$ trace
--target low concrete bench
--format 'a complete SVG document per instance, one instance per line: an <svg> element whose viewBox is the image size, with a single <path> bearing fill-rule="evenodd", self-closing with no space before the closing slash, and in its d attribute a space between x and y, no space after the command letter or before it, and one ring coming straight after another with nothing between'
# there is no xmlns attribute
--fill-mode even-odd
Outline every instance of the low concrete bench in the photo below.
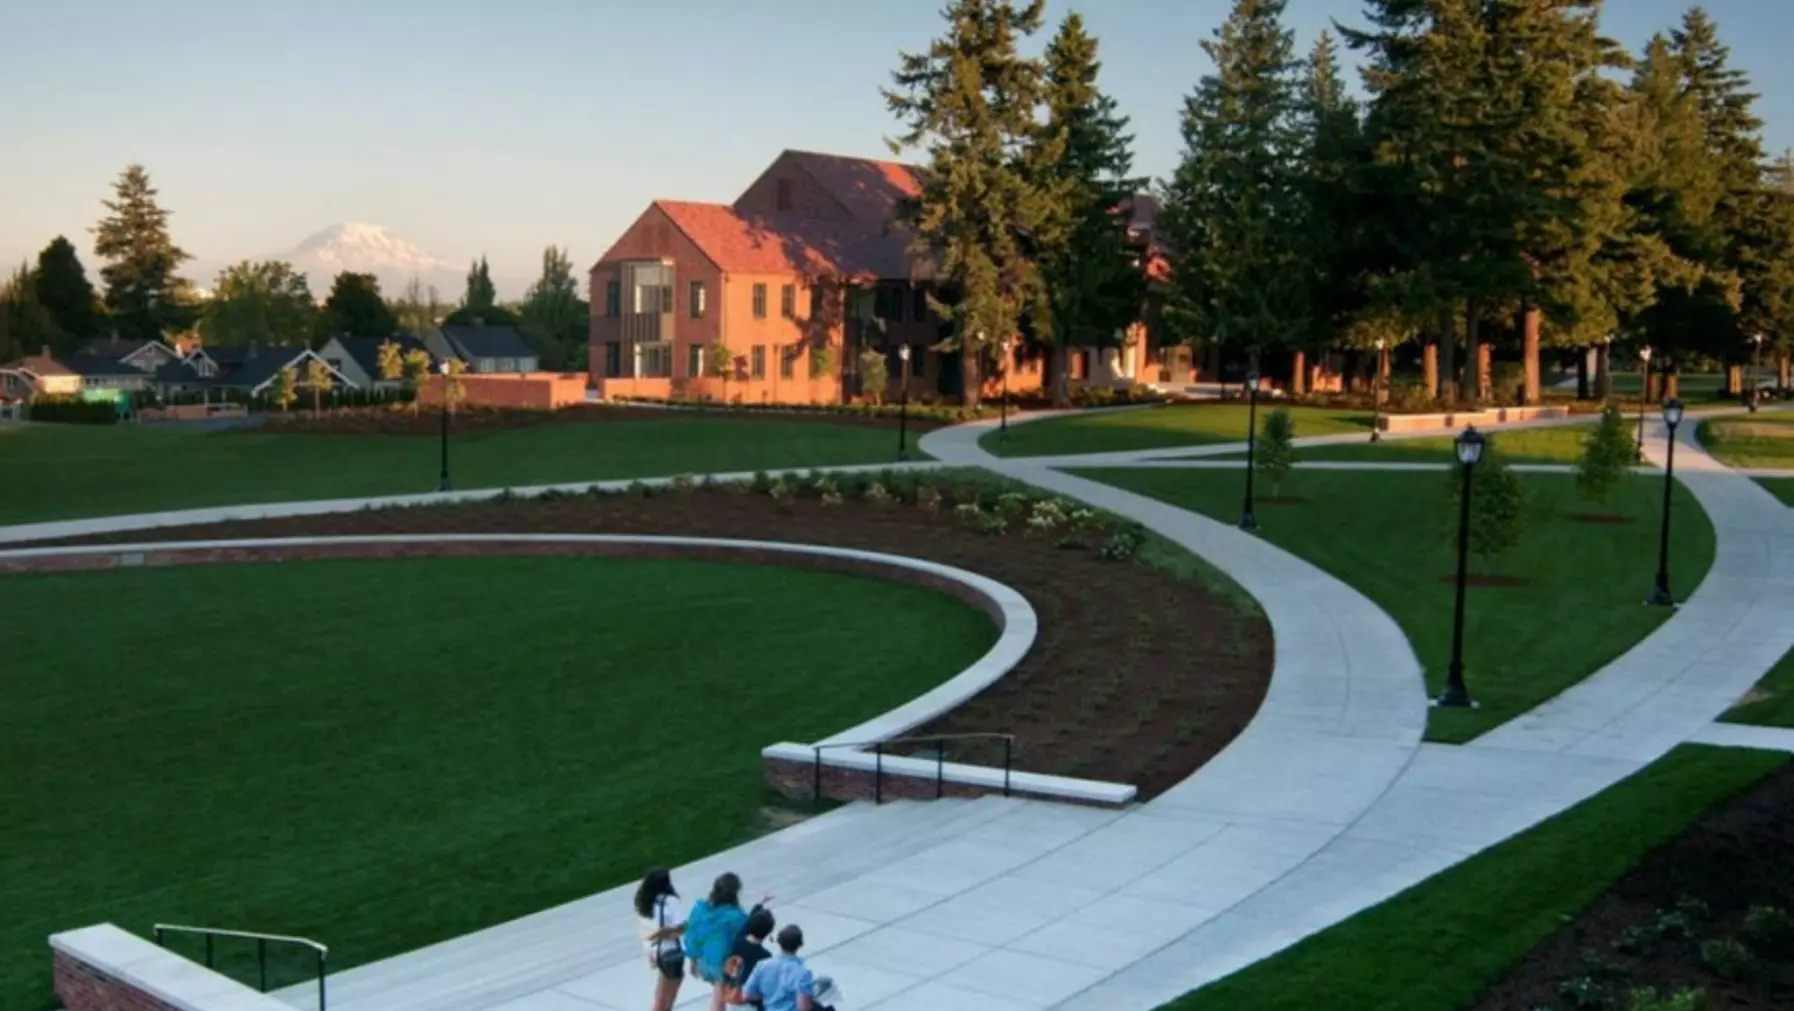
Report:
<svg viewBox="0 0 1794 1011"><path fill-rule="evenodd" d="M1471 426L1486 426L1503 423L1564 419L1570 416L1569 408L1562 406L1495 407L1487 410L1422 414L1379 414L1376 425L1382 432L1401 433L1432 431L1447 432Z"/></svg>

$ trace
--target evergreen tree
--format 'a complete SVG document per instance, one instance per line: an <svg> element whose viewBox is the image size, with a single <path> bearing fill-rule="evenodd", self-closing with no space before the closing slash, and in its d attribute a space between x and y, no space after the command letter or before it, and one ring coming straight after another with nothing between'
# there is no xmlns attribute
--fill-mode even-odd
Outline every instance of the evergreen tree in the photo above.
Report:
<svg viewBox="0 0 1794 1011"><path fill-rule="evenodd" d="M1364 307L1361 263L1367 222L1361 210L1355 183L1364 155L1357 105L1346 93L1339 69L1336 43L1330 32L1321 32L1306 64L1299 104L1299 120L1302 133L1301 194L1303 205L1302 248L1305 252L1304 276L1309 286L1312 325L1301 341L1307 346L1328 346L1346 338L1354 318Z"/></svg>
<svg viewBox="0 0 1794 1011"><path fill-rule="evenodd" d="M319 320L321 338L339 334L375 337L391 336L397 329L397 321L381 296L377 279L371 274L345 272L337 274Z"/></svg>
<svg viewBox="0 0 1794 1011"><path fill-rule="evenodd" d="M192 257L173 243L168 230L169 212L161 207L144 167L131 164L115 183L115 199L103 202L110 213L94 228L96 252L107 261L101 271L105 284L105 303L120 336L158 340L164 335L188 328L198 314L187 296L187 282L176 274L180 266Z"/></svg>
<svg viewBox="0 0 1794 1011"><path fill-rule="evenodd" d="M59 351L73 351L77 344L101 336L103 320L99 310L98 298L73 245L64 237L58 236L39 253L34 279L37 300L51 316L63 339L53 346Z"/></svg>
<svg viewBox="0 0 1794 1011"><path fill-rule="evenodd" d="M1041 64L1018 53L1018 40L1040 29L1044 0L1030 0L1019 6L1009 0L952 0L942 13L949 28L922 53L904 53L884 98L903 126L892 151L914 148L926 151L929 165L918 194L902 211L918 252L932 257L936 286L949 300L928 296L932 311L952 323L944 345L960 352L964 403L978 404L984 359L1017 333L1024 313L1038 320L1051 319L1043 288L1026 246L1045 218L1047 198L1031 183L1020 153L1038 131L1035 116L1044 88Z"/></svg>
<svg viewBox="0 0 1794 1011"><path fill-rule="evenodd" d="M1741 326L1748 335L1764 335L1763 354L1785 360L1794 344L1794 154L1784 153L1770 168L1758 197L1758 202L1741 239L1742 297Z"/></svg>
<svg viewBox="0 0 1794 1011"><path fill-rule="evenodd" d="M590 318L589 305L579 297L579 288L567 250L551 246L545 249L542 256L542 273L526 294L520 314L524 324L523 332L537 352L545 368L558 371L584 359Z"/></svg>
<svg viewBox="0 0 1794 1011"><path fill-rule="evenodd" d="M1144 181L1133 177L1127 117L1119 115L1115 101L1096 87L1100 67L1097 40L1086 33L1081 17L1075 12L1067 16L1045 54L1045 121L1025 153L1030 183L1042 197L1043 212L1036 229L1035 258L1051 309L1046 319L1028 321L1034 340L1051 346L1051 393L1055 406L1069 406L1069 347L1112 345L1123 330L1138 319L1147 293L1139 244L1131 237L1129 221L1133 197L1144 187Z"/></svg>
<svg viewBox="0 0 1794 1011"><path fill-rule="evenodd" d="M1172 261L1173 279L1167 302L1167 320L1185 340L1215 340L1257 353L1266 344L1291 341L1310 331L1311 320L1299 233L1302 216L1297 70L1291 33L1281 24L1286 0L1235 0L1230 17L1202 46L1215 63L1215 72L1203 78L1186 103L1181 127L1186 151L1166 190L1160 218Z"/></svg>
<svg viewBox="0 0 1794 1011"><path fill-rule="evenodd" d="M14 273L0 284L0 363L40 353L46 348L54 349L55 343L62 335L50 313L38 300L35 272L27 265L21 264Z"/></svg>
<svg viewBox="0 0 1794 1011"><path fill-rule="evenodd" d="M213 298L205 305L197 328L207 345L242 345L254 342L276 344L309 341L317 325L318 310L306 276L295 271L290 264L279 261L255 262L244 261L220 271L215 281Z"/></svg>
<svg viewBox="0 0 1794 1011"><path fill-rule="evenodd" d="M461 308L471 313L478 313L495 308L497 303L495 287L491 279L487 260L483 255L479 261L471 265L467 278L467 284Z"/></svg>

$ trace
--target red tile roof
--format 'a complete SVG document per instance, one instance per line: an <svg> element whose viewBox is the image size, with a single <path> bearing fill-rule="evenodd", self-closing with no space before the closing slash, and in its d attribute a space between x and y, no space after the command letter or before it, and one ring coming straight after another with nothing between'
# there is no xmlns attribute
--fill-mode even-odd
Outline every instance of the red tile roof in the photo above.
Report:
<svg viewBox="0 0 1794 1011"><path fill-rule="evenodd" d="M723 271L732 273L793 274L810 277L833 276L854 280L909 279L917 272L907 251L908 237L878 221L828 221L787 214L766 216L741 214L729 205L662 200L654 205Z"/></svg>

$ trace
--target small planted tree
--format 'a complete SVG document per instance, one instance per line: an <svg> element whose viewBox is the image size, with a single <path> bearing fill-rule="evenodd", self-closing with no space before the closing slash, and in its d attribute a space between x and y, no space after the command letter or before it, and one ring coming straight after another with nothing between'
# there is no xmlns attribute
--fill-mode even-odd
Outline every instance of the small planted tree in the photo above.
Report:
<svg viewBox="0 0 1794 1011"><path fill-rule="evenodd" d="M1628 425L1617 405L1609 403L1603 410L1598 424L1586 440L1577 467L1577 488L1582 497L1591 504L1605 501L1615 485L1627 474L1636 457L1636 445Z"/></svg>
<svg viewBox="0 0 1794 1011"><path fill-rule="evenodd" d="M451 411L456 403L464 401L466 394L465 385L460 379L466 371L466 363L456 358L446 359L445 386L444 393L445 403Z"/></svg>
<svg viewBox="0 0 1794 1011"><path fill-rule="evenodd" d="M1473 476L1467 546L1488 566L1497 557L1517 545L1524 533L1527 500L1524 487L1497 450L1494 438L1486 442ZM1449 535L1455 540L1463 483L1461 464L1454 464L1448 476L1449 510L1445 513L1453 519Z"/></svg>
<svg viewBox="0 0 1794 1011"><path fill-rule="evenodd" d="M321 360L314 358L307 362L304 377L304 385L310 389L312 394L314 418L321 414L321 404L323 395L335 385L331 371L326 363Z"/></svg>
<svg viewBox="0 0 1794 1011"><path fill-rule="evenodd" d="M713 378L720 379L723 385L723 398L726 403L728 399L727 389L735 368L735 355L725 344L718 342L707 347L704 353L706 374Z"/></svg>
<svg viewBox="0 0 1794 1011"><path fill-rule="evenodd" d="M399 382L404 376L405 365L403 352L398 344L390 339L382 343L378 349L377 365L380 379L386 382Z"/></svg>
<svg viewBox="0 0 1794 1011"><path fill-rule="evenodd" d="M412 396L412 405L414 414L419 410L418 393L424 380L430 372L431 358L428 352L420 348L415 348L404 354L402 361L402 377Z"/></svg>
<svg viewBox="0 0 1794 1011"><path fill-rule="evenodd" d="M1295 422L1287 408L1278 408L1267 415L1256 444L1257 468L1272 485L1272 498L1281 498L1281 484L1290 471L1296 457L1293 441L1295 434Z"/></svg>
<svg viewBox="0 0 1794 1011"><path fill-rule="evenodd" d="M869 349L859 353L858 362L862 395L876 403L881 403L889 381L888 368L884 352Z"/></svg>
<svg viewBox="0 0 1794 1011"><path fill-rule="evenodd" d="M281 369L273 378L269 387L268 397L284 413L297 398L297 375L290 366Z"/></svg>

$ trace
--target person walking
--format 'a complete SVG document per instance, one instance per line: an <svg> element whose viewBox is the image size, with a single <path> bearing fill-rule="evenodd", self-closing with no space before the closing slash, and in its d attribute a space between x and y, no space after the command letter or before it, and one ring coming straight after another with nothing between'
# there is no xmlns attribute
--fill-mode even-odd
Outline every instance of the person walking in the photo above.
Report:
<svg viewBox="0 0 1794 1011"><path fill-rule="evenodd" d="M750 1001L759 1001L766 1011L818 1011L816 979L798 954L804 943L801 927L790 923L778 931L777 940L780 954L759 964L750 976L743 993Z"/></svg>
<svg viewBox="0 0 1794 1011"><path fill-rule="evenodd" d="M757 907L748 917L742 932L724 966L724 984L725 1004L732 1006L750 1006L763 1011L763 1003L757 1000L749 1000L743 992L747 980L760 963L771 957L771 953L764 944L771 937L776 925L774 916L770 910Z"/></svg>
<svg viewBox="0 0 1794 1011"><path fill-rule="evenodd" d="M671 1011L683 980L685 959L681 941L686 925L677 894L666 869L653 869L644 877L635 896L634 905L638 918L638 933L643 943L648 963L655 974L655 989L650 1011Z"/></svg>
<svg viewBox="0 0 1794 1011"><path fill-rule="evenodd" d="M711 1011L725 1011L724 966L750 915L741 908L739 896L742 885L738 876L727 871L716 879L708 896L694 904L682 936L681 945L690 964L692 974L712 986ZM754 908L758 912L772 897L766 894Z"/></svg>

